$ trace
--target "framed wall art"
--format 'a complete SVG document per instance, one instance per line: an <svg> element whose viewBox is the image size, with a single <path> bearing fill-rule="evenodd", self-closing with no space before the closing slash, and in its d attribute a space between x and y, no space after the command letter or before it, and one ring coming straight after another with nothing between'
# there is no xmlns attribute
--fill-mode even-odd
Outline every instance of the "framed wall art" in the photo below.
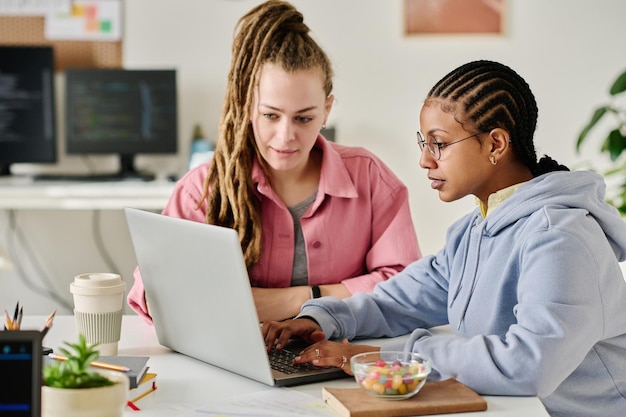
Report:
<svg viewBox="0 0 626 417"><path fill-rule="evenodd" d="M498 35L504 33L504 21L506 5L506 0L405 0L405 31L406 35L435 34L491 34Z"/></svg>

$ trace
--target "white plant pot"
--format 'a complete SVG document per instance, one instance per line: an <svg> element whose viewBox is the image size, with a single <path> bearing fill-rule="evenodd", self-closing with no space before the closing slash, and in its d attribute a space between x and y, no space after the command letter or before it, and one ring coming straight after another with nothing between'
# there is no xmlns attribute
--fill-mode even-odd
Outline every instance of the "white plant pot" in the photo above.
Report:
<svg viewBox="0 0 626 417"><path fill-rule="evenodd" d="M95 388L71 389L57 388L42 386L42 417L121 417L127 402L129 387L128 377L122 372L103 370L97 371L116 383L110 386Z"/></svg>

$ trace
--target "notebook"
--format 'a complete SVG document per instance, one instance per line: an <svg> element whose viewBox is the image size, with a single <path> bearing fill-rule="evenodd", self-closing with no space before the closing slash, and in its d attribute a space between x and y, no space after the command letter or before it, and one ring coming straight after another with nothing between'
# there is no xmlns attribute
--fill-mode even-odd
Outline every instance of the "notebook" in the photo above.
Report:
<svg viewBox="0 0 626 417"><path fill-rule="evenodd" d="M322 368L309 366L297 373L282 372L272 368L263 339L241 248L236 231L232 229L170 217L155 213L126 207L125 214L134 249L159 343L175 351L229 371L272 386L290 386L343 377L345 373L337 368ZM286 348L298 354L302 349L301 345Z"/></svg>
<svg viewBox="0 0 626 417"><path fill-rule="evenodd" d="M41 412L42 359L42 337L40 331L28 330L26 331L0 331L0 374L3 380L3 387L0 391L0 417L15 417L19 416L28 417L39 417Z"/></svg>

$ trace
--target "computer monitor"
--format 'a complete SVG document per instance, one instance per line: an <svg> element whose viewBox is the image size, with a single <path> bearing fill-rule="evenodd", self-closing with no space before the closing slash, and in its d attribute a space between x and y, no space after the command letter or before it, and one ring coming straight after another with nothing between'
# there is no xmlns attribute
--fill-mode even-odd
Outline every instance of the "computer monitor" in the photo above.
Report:
<svg viewBox="0 0 626 417"><path fill-rule="evenodd" d="M11 175L11 163L53 163L57 161L57 141L55 115L54 62L53 48L48 46L0 46L0 175Z"/></svg>
<svg viewBox="0 0 626 417"><path fill-rule="evenodd" d="M137 154L176 154L178 133L176 70L171 69L159 70L99 69L67 69L65 73L65 98L66 124L65 149L67 154L117 154L120 159L120 170L112 175L121 179L128 178L152 179L155 175L147 173L141 173L135 168L134 159Z"/></svg>
<svg viewBox="0 0 626 417"><path fill-rule="evenodd" d="M0 392L0 417L41 417L42 355L42 337L40 332L36 330L27 330L25 331L0 331L0 373L3 383Z"/></svg>

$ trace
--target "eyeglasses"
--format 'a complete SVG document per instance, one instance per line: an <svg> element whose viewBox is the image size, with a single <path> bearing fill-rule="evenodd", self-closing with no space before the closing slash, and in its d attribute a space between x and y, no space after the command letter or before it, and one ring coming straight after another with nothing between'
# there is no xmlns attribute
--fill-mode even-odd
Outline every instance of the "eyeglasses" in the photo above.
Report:
<svg viewBox="0 0 626 417"><path fill-rule="evenodd" d="M446 143L442 143L435 141L431 135L428 139L428 141L425 140L423 134L419 131L417 131L417 137L419 146L423 153L424 148L426 147L431 155L435 160L439 160L441 157L441 149L463 141L477 136L485 132L479 132L458 140L452 142Z"/></svg>

